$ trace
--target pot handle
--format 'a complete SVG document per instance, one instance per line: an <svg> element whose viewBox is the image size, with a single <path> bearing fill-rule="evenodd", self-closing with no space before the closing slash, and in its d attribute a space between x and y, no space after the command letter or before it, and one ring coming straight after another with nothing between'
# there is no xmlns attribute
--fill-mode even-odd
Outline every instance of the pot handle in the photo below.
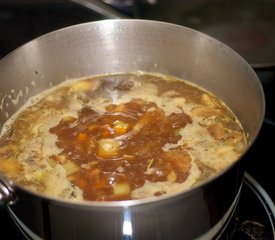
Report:
<svg viewBox="0 0 275 240"><path fill-rule="evenodd" d="M12 186L12 182L3 178L0 178L0 206L4 204L6 205L10 205L14 203L15 203L16 200L14 188Z"/></svg>

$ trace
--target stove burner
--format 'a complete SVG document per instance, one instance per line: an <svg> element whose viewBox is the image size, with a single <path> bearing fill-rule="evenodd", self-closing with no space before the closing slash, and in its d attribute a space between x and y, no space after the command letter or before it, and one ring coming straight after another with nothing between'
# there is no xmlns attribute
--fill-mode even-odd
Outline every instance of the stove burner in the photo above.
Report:
<svg viewBox="0 0 275 240"><path fill-rule="evenodd" d="M147 18L171 22L184 25L203 32L223 42L232 48L246 59L250 63L253 68L275 67L275 31L273 31L275 22L274 7L275 9L275 1L269 0L262 1L256 0L237 0L233 1L223 0L210 0L206 1L202 0L190 1L172 1L158 0L157 4L150 8L144 8L142 14L142 18Z"/></svg>
<svg viewBox="0 0 275 240"><path fill-rule="evenodd" d="M270 83L266 85L262 86L264 87L265 96L266 100L266 109L265 122L270 125L274 127L275 127L275 113L274 109L275 99L275 70L273 73L273 81L270 81Z"/></svg>
<svg viewBox="0 0 275 240"><path fill-rule="evenodd" d="M264 122L274 128L275 126L275 113L274 109L275 97L275 66L274 69L269 69L255 70L262 84L265 95L266 106L266 110Z"/></svg>
<svg viewBox="0 0 275 240"><path fill-rule="evenodd" d="M237 223L235 231L233 235L233 240L246 239L275 239L275 207L273 202L262 186L250 175L246 172L244 182L245 186L242 190L241 199L238 207L237 219ZM253 211L255 212L255 208L261 210L259 214L259 218L255 218ZM250 211L246 210L250 209ZM262 219L259 221L257 220Z"/></svg>
<svg viewBox="0 0 275 240"><path fill-rule="evenodd" d="M227 21L229 22L214 24L207 26L207 25L200 28L201 31L213 36L217 39L223 42L232 48L245 58L250 63L253 68L259 68L263 66L275 64L274 58L275 46L273 43L275 42L275 32L271 31L273 27L274 23L272 24L268 22L258 23L238 23L233 20L233 22Z"/></svg>
<svg viewBox="0 0 275 240"><path fill-rule="evenodd" d="M190 15L185 18L183 24L185 23L216 38L231 47L248 61L254 69L255 68L270 67L275 66L275 32L272 31L275 21L275 16L271 10L275 8L275 2L269 1L256 1L258 0L248 1L238 0L233 2L229 1L217 1L207 1L194 11L190 11ZM196 22L194 22L194 17L197 17Z"/></svg>

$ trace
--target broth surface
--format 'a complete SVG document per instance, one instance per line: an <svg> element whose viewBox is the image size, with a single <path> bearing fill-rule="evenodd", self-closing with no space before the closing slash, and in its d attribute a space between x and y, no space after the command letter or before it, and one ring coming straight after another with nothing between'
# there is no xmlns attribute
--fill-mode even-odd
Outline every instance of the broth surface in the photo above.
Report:
<svg viewBox="0 0 275 240"><path fill-rule="evenodd" d="M21 185L34 191L60 198L78 200L110 201L138 199L162 195L167 193L186 190L222 171L236 161L246 148L246 138L241 126L236 117L224 103L212 94L201 88L186 81L169 76L140 72L133 73L121 73L89 77L67 81L31 99L3 128L0 141L0 171Z"/></svg>

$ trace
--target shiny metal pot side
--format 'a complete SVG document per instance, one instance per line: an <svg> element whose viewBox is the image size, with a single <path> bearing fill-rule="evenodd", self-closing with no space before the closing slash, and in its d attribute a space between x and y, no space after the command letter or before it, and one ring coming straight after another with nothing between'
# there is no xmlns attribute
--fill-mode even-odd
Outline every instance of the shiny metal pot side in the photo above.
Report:
<svg viewBox="0 0 275 240"><path fill-rule="evenodd" d="M115 72L144 71L161 73L189 80L211 91L227 103L240 120L249 138L249 149L255 140L261 128L265 110L264 95L260 81L254 71L243 58L226 45L204 34L186 27L157 21L124 19L122 20L106 20L81 24L58 30L42 36L20 47L0 61L1 102L0 111L1 125L25 103L28 98L67 79ZM235 164L215 177L184 193L168 194L155 199L100 203L96 202L74 203L47 197L40 194L31 192L12 182L3 175L0 179L0 202L6 204L11 217L34 239L150 239L208 239L217 238L234 213L242 185L246 162L244 154Z"/></svg>

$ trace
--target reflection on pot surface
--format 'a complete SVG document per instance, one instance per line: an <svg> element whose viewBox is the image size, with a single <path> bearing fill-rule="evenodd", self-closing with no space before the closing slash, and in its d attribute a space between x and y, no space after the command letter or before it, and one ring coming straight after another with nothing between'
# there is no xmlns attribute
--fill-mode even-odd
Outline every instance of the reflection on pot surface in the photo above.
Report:
<svg viewBox="0 0 275 240"><path fill-rule="evenodd" d="M66 199L103 201L140 199L188 189L224 170L237 160L246 148L246 138L238 119L221 100L200 87L182 80L162 75L138 72L136 73L113 74L68 81L33 98L5 125L0 144L0 170L18 183L32 190L52 196Z"/></svg>
<svg viewBox="0 0 275 240"><path fill-rule="evenodd" d="M138 71L161 74L187 80L211 92L225 103L239 120L247 137L246 152L257 137L263 121L265 108L263 90L256 74L246 61L230 48L218 41L197 31L181 26L162 22L139 20L106 20L73 26L44 35L24 45L0 61L1 101L0 119L2 124L6 123L26 102L30 98L69 79L79 79L85 76L101 76L109 73L126 73ZM122 239L126 236L141 240L162 239L211 239L222 231L224 223L228 222L235 212L243 182L245 153L241 155L236 161L224 170L187 191L165 194L159 193L149 198L120 201L70 201L31 191L9 178L0 178L0 202L4 202L13 218L40 239ZM156 116L155 124L151 124L158 134L156 143L161 157L154 159L155 155L144 160L139 169L148 170L148 181L155 183L154 179L176 184L180 181L186 182L184 172L190 177L189 169L193 167L189 162L192 157L192 149L188 149L193 139L188 137L188 146L178 146L188 135L185 131L199 119L203 111L193 110L196 114L192 116L191 109L165 115L164 107L154 99L141 99L133 98L120 102L106 101L102 109L98 103L99 110L89 106L90 100L95 100L99 96L88 97L99 92L95 91L82 92L75 100L76 104L66 102L64 97L49 105L54 106L59 102L60 111L51 118L53 125L47 126L51 137L39 145L55 151L55 157L49 158L45 168L59 168L78 188L79 192L83 191L81 176L76 172L94 170L84 158L89 154L98 158L100 165L94 172L95 180L97 174L109 177L108 173L116 170L118 184L110 184L111 193L122 195L130 189L124 181L124 172L128 164L120 168L116 166L118 159L112 162L115 166L107 166L108 159L118 157L116 151L125 151L126 157L151 146L152 141L145 141L142 147L140 141L132 141L132 147L139 151L130 151L127 147L120 149L126 143L115 139L123 139L128 132L137 131L137 135L133 134L131 140L136 136L142 136L146 140L150 131L138 131L152 116ZM222 120L215 126L207 116L200 126L213 141L229 129L235 130L232 118L227 122ZM118 93L135 92L137 81L121 81L105 81L102 87L108 90L114 82ZM163 95L171 100L163 102L166 106L181 97L167 90L182 91L177 87L170 89L163 87L159 95L148 93L150 97L159 97ZM37 128L30 126L44 116L42 112L38 117L31 119L23 130L32 129L32 134L45 133L46 123ZM201 95L197 103L205 102L216 107L217 101L207 95ZM173 157L179 152L184 152L185 164L178 167L178 161ZM71 155L66 149L77 141L83 142ZM84 153L89 142L95 143L94 153ZM166 140L161 134L167 130L166 124L174 132ZM77 94L79 89L91 84L86 78L73 92ZM26 148L32 157L41 157L31 151L30 143ZM160 175L150 174L153 167L158 167ZM198 161L194 161L200 171L206 167ZM68 114L68 109L62 113L66 106L70 105L75 110ZM76 135L71 135L65 130L69 125ZM37 182L47 176L37 173ZM119 108L129 109L126 115ZM83 134L83 126L88 129L87 134ZM226 144L237 137L226 139ZM214 166L204 172L212 172ZM162 123L164 127L159 127L158 121ZM169 138L170 145L165 143ZM98 121L90 121L93 117ZM51 144L56 142L56 148ZM42 151L45 157L47 151ZM141 160L144 154L139 154ZM13 134L7 136L12 139ZM30 163L37 164L30 159Z"/></svg>

